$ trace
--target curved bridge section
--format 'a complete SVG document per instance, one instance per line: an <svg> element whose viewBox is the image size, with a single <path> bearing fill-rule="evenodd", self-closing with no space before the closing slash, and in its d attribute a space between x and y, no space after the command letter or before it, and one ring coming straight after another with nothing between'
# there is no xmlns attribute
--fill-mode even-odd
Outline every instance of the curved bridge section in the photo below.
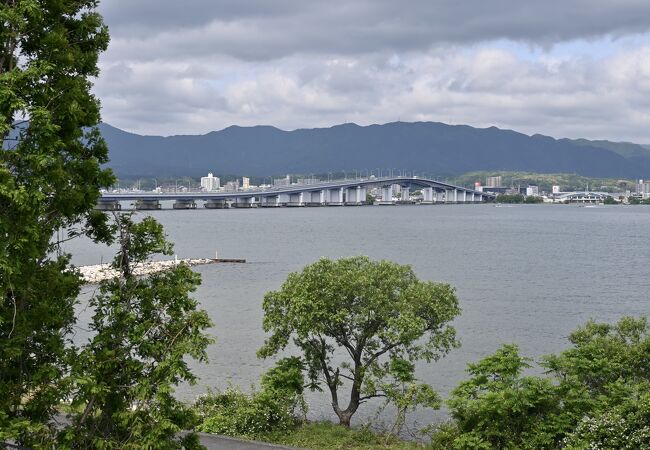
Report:
<svg viewBox="0 0 650 450"><path fill-rule="evenodd" d="M162 193L156 192L104 192L97 208L103 210L120 210L122 201L134 201L136 209L148 210L161 208L160 201L174 201L174 209L192 209L197 207L197 201L204 201L204 207L209 209L293 206L347 206L368 204L367 195L370 189L376 189L381 199L373 204L386 205L413 203L410 199L410 193L419 189L422 197L418 203L431 204L481 203L495 196L486 193L433 180L415 177L387 177L323 182L317 183L235 191Z"/></svg>

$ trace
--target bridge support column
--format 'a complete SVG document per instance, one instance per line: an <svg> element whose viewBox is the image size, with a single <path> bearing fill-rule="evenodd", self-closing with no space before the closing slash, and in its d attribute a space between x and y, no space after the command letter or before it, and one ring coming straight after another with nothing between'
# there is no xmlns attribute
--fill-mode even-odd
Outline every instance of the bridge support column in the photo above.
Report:
<svg viewBox="0 0 650 450"><path fill-rule="evenodd" d="M324 196L323 191L315 191L310 192L303 192L303 198L306 206L322 206L324 202Z"/></svg>
<svg viewBox="0 0 650 450"><path fill-rule="evenodd" d="M257 207L257 205L254 201L254 197L237 197L236 196L235 201L232 205L232 207L237 208L252 208Z"/></svg>
<svg viewBox="0 0 650 450"><path fill-rule="evenodd" d="M472 203L476 202L475 201L475 194L476 193L472 192L470 194L470 200L468 200Z"/></svg>
<svg viewBox="0 0 650 450"><path fill-rule="evenodd" d="M277 196L262 196L264 197L260 197L260 201L259 206L264 207L277 207L281 206L279 202L279 197Z"/></svg>
<svg viewBox="0 0 650 450"><path fill-rule="evenodd" d="M461 203L465 203L467 200L467 191L463 190L462 192L461 190Z"/></svg>
<svg viewBox="0 0 650 450"><path fill-rule="evenodd" d="M100 199L95 207L96 210L105 211L117 211L121 210L121 205L119 201L115 200L104 200Z"/></svg>
<svg viewBox="0 0 650 450"><path fill-rule="evenodd" d="M230 208L230 206L226 200L224 199L208 199L204 204L204 208L209 209L225 209Z"/></svg>
<svg viewBox="0 0 650 450"><path fill-rule="evenodd" d="M143 199L139 200L136 200L134 204L136 210L156 210L161 209L161 205L159 201L157 200L152 200Z"/></svg>
<svg viewBox="0 0 650 450"><path fill-rule="evenodd" d="M177 199L173 204L173 209L195 209L198 207L197 206L196 202L192 199Z"/></svg>
<svg viewBox="0 0 650 450"><path fill-rule="evenodd" d="M334 189L328 189L326 196L327 197L326 202L328 206L340 206L344 204L344 188L336 188Z"/></svg>
<svg viewBox="0 0 650 450"><path fill-rule="evenodd" d="M438 203L444 203L445 201L445 193L442 191L436 191L435 194L435 202Z"/></svg>
<svg viewBox="0 0 650 450"><path fill-rule="evenodd" d="M295 193L289 194L289 200L287 204L287 206L296 207L300 207L304 206L304 194L305 193L301 192L299 193Z"/></svg>
<svg viewBox="0 0 650 450"><path fill-rule="evenodd" d="M351 187L346 189L346 194L345 205L352 206L362 205L365 200L365 194L363 198L361 197L362 191L361 186L357 186L355 187Z"/></svg>
<svg viewBox="0 0 650 450"><path fill-rule="evenodd" d="M400 201L398 203L406 204L411 203L410 198L410 190L409 186L402 186L401 189Z"/></svg>
<svg viewBox="0 0 650 450"><path fill-rule="evenodd" d="M432 187L426 187L422 189L422 195L423 197L422 204L433 204L434 200L434 196L433 189Z"/></svg>
<svg viewBox="0 0 650 450"><path fill-rule="evenodd" d="M381 201L378 202L379 205L393 205L394 203L392 199L393 190L391 185L387 186L383 186L381 192L382 192L381 196Z"/></svg>

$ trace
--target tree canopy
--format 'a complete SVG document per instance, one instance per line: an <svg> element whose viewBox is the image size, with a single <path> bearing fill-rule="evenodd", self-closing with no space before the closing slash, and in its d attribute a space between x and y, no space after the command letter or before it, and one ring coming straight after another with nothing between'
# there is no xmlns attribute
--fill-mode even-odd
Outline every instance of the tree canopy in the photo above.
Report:
<svg viewBox="0 0 650 450"><path fill-rule="evenodd" d="M60 229L81 226L72 233L84 232L96 239L107 238L104 215L91 211L100 194L98 188L112 184L111 172L100 168L107 160L107 148L94 126L100 121L98 100L90 92L91 78L98 74L97 59L108 43L108 34L100 15L95 12L97 1L11 0L0 3L0 438L8 435L28 443L49 432L48 425L54 407L65 394L62 378L67 369L66 337L75 321L73 306L80 287L80 277L68 270L69 257L55 254L56 244L51 238Z"/></svg>
<svg viewBox="0 0 650 450"><path fill-rule="evenodd" d="M351 418L362 402L375 397L385 397L396 393L395 386L405 382L414 382L414 362L437 360L457 345L454 328L448 323L461 312L453 289L450 285L418 280L410 266L384 261L372 261L366 257L351 257L334 261L325 258L304 268L302 272L290 274L280 290L267 293L264 299L264 330L271 333L258 354L262 357L272 356L293 342L302 352L312 389L319 388L323 383L330 392L333 408L341 424L349 426ZM342 405L339 399L340 387L347 383L350 390L347 405ZM431 400L431 395L415 397Z"/></svg>

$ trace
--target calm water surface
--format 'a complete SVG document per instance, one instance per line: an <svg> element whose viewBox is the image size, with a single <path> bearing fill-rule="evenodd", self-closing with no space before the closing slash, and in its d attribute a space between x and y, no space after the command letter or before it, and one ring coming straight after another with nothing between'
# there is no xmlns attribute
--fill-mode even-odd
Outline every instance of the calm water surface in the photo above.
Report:
<svg viewBox="0 0 650 450"><path fill-rule="evenodd" d="M225 388L230 382L248 388L272 362L257 360L255 352L263 342L261 303L265 292L279 288L287 275L324 256L336 258L361 254L411 265L419 278L450 283L456 287L463 313L454 323L463 346L439 362L418 367L419 376L445 395L465 374L466 364L494 352L503 342L517 342L525 355L534 357L566 348L568 334L587 320L613 321L624 315L650 315L650 208L617 206L588 208L560 205L530 205L496 207L492 205L422 206L254 209L250 210L165 210L149 213L164 225L179 257L213 257L216 249L222 258L246 258L248 264L198 266L203 282L195 296L212 317L217 343L209 348L210 364L194 366L201 379L199 386L179 388L178 395L188 400L210 387ZM94 264L111 259L111 250L78 240L68 246L76 264ZM313 417L332 417L326 394L310 396ZM439 419L443 413L419 413L414 417L421 422ZM80 308L81 322L90 312Z"/></svg>

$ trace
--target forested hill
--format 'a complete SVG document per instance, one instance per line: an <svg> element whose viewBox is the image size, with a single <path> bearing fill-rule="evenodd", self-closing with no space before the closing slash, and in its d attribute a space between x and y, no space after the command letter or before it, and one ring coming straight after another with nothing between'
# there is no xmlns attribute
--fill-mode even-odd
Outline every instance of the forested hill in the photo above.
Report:
<svg viewBox="0 0 650 450"><path fill-rule="evenodd" d="M594 141L559 139L538 135L530 136L513 131L492 127L485 129L431 122L395 122L382 125L361 126L346 124L325 128L285 131L269 126L241 127L233 126L203 135L143 136L126 132L106 124L101 124L101 130L109 145L111 164L119 178L150 177L199 176L210 171L216 174L276 175L290 173L318 173L355 169L394 168L440 175L451 175L480 170L500 170L551 173L575 173L586 176L605 177L650 178L650 151L639 145Z"/></svg>

